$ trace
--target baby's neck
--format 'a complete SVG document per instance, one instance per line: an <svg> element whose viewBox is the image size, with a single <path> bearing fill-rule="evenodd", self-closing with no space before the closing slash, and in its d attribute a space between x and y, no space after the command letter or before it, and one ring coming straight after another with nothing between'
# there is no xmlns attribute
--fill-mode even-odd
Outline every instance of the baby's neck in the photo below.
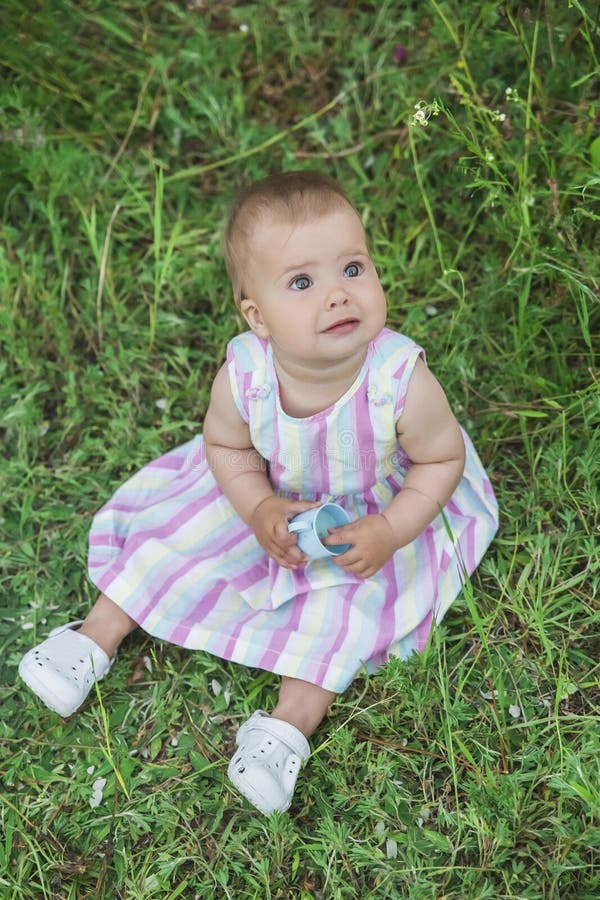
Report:
<svg viewBox="0 0 600 900"><path fill-rule="evenodd" d="M290 360L280 361L274 353L274 364L279 386L279 395L282 408L289 415L296 418L305 418L327 409L339 400L353 384L361 369L367 352L360 358L345 359L315 367L299 365Z"/></svg>

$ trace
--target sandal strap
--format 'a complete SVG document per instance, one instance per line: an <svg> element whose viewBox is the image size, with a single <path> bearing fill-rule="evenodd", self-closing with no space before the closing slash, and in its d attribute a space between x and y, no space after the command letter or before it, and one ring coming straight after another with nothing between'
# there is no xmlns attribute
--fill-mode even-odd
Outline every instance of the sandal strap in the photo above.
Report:
<svg viewBox="0 0 600 900"><path fill-rule="evenodd" d="M240 727L236 740L238 744L243 735L251 731L258 731L271 736L275 738L295 753L303 762L310 756L310 747L306 738L296 727L285 721L274 718L262 710L258 710Z"/></svg>
<svg viewBox="0 0 600 900"><path fill-rule="evenodd" d="M103 649L91 639L77 631L70 631L66 629L51 638L55 650L63 660L69 660L70 656L90 661L96 680L101 678L109 671L115 658L110 659Z"/></svg>
<svg viewBox="0 0 600 900"><path fill-rule="evenodd" d="M73 630L77 629L82 625L84 620L75 620L58 626L54 628L48 633L48 637L52 637L56 635L64 632L68 630Z"/></svg>
<svg viewBox="0 0 600 900"><path fill-rule="evenodd" d="M104 651L95 641L80 633L79 626L83 624L83 620L78 620L56 627L50 631L47 639L65 636L61 638L61 646L67 649L67 653L72 648L76 648L77 654L81 648L93 659L94 668L98 679L103 676L99 672L106 674L113 664L115 660L116 656L110 657Z"/></svg>

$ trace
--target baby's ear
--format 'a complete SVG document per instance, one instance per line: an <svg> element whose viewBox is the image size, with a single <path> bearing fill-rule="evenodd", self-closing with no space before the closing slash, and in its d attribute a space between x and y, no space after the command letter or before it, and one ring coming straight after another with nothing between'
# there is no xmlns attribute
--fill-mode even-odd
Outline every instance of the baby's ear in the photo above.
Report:
<svg viewBox="0 0 600 900"><path fill-rule="evenodd" d="M260 309L256 302L249 298L246 298L241 301L240 308L243 316L251 329L261 338L268 338L269 334L266 324L264 323Z"/></svg>

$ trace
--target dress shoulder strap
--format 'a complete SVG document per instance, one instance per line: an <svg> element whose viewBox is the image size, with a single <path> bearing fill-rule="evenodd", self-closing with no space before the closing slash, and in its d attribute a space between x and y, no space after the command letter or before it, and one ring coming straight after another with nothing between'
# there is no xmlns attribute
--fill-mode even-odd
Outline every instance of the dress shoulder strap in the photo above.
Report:
<svg viewBox="0 0 600 900"><path fill-rule="evenodd" d="M395 421L399 418L402 412L410 379L416 363L419 358L426 362L425 350L405 335L385 327L373 343L373 354L370 366L370 383L368 389L369 401L375 405L393 405Z"/></svg>
<svg viewBox="0 0 600 900"><path fill-rule="evenodd" d="M268 384L267 371L267 341L259 338L250 330L237 336L230 341L227 348L227 361L230 384L234 401L241 416L245 422L249 422L249 400L269 392L272 387Z"/></svg>

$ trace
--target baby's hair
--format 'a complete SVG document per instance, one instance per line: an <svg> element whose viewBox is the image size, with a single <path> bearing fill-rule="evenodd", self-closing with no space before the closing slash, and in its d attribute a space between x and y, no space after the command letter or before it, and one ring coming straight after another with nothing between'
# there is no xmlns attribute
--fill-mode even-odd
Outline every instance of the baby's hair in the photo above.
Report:
<svg viewBox="0 0 600 900"><path fill-rule="evenodd" d="M247 252L253 231L260 219L268 215L289 223L296 224L325 215L347 205L357 211L341 186L332 177L315 170L299 170L272 174L241 189L232 202L223 235L223 252L227 269L232 285L235 302L238 308L243 298L243 274L247 261Z"/></svg>

